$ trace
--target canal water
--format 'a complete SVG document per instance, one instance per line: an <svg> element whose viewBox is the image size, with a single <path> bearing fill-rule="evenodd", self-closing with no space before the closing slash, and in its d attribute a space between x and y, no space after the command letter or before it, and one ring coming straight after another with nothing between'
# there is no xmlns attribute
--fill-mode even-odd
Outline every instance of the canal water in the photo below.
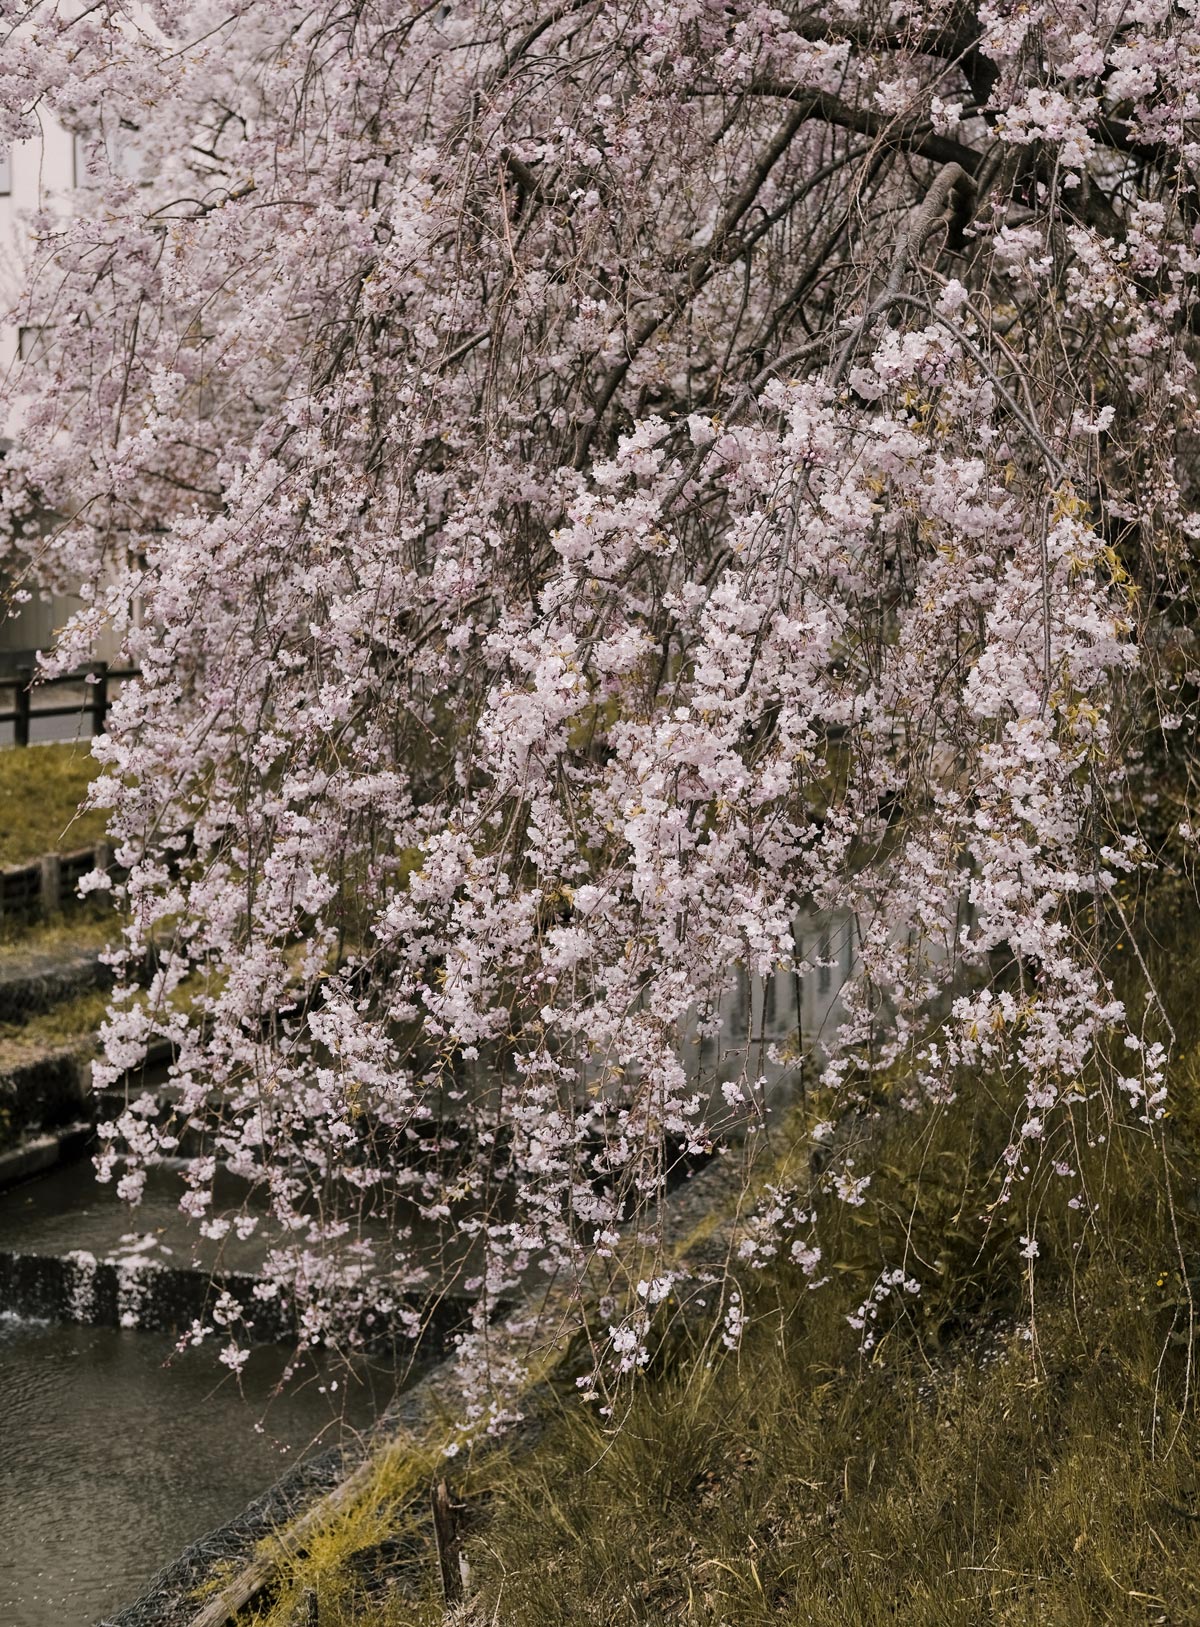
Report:
<svg viewBox="0 0 1200 1627"><path fill-rule="evenodd" d="M258 1231L242 1241L232 1232L218 1245L201 1237L198 1227L178 1209L186 1187L180 1169L164 1163L149 1168L141 1203L132 1209L117 1196L115 1182L98 1183L90 1157L67 1163L0 1193L0 1248L39 1255L63 1255L83 1249L99 1257L136 1252L162 1263L202 1269L254 1272L261 1266L268 1240L260 1235L266 1203L244 1183L219 1172L214 1186L215 1210L219 1215L246 1209L261 1221Z"/></svg>
<svg viewBox="0 0 1200 1627"><path fill-rule="evenodd" d="M87 1627L137 1597L157 1571L203 1534L236 1514L310 1449L336 1444L367 1425L392 1395L392 1375L367 1368L335 1378L313 1366L276 1396L285 1357L275 1346L255 1349L239 1384L205 1347L176 1356L173 1337L132 1329L33 1323L0 1315L0 1624L4 1627Z"/></svg>
<svg viewBox="0 0 1200 1627"><path fill-rule="evenodd" d="M19 1317L0 1305L0 1627L87 1627L137 1598L158 1570L214 1527L232 1518L309 1451L344 1443L371 1423L399 1387L391 1360L319 1367L312 1358L279 1388L287 1353L274 1344L255 1347L239 1381L218 1361L216 1344L178 1353L175 1336L135 1325L113 1327ZM15 1253L53 1263L60 1259L145 1261L152 1267L198 1268L200 1282L213 1270L254 1273L261 1265L267 1237L206 1242L177 1209L184 1186L180 1169L163 1165L150 1171L143 1203L133 1211L117 1199L114 1184L97 1184L89 1158L0 1192L0 1263ZM243 1183L219 1177L218 1199L234 1211L257 1207Z"/></svg>

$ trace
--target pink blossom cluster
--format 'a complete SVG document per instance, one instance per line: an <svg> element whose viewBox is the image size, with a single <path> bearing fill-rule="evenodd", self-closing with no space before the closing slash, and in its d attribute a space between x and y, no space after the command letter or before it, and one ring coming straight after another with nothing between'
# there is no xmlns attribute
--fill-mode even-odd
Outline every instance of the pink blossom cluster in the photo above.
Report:
<svg viewBox="0 0 1200 1627"><path fill-rule="evenodd" d="M109 1130L101 1164L136 1199L140 1170L193 1123L211 1129L211 1156L190 1164L188 1212L209 1225L218 1163L261 1185L275 1217L267 1285L297 1302L304 1339L359 1339L371 1319L405 1315L426 1237L461 1246L460 1281L479 1303L466 1353L487 1374L487 1316L532 1281L604 1282L614 1366L641 1365L653 1295L621 1280L622 1237L670 1252L662 1205L671 1157L711 1149L727 1109L687 1057L686 1025L711 1020L736 973L811 975L793 936L800 912L843 912L856 922L856 974L816 1063L837 1101L885 1072L913 1111L999 1069L1016 1091L1010 1185L1096 1096L1151 1123L1162 1112L1162 1055L1138 1042L1106 1073L1106 1034L1127 1020L1098 961L1094 910L1145 857L1122 823L1125 742L1157 657L1147 630L1179 601L1197 528L1183 452L1196 415L1200 23L1191 4L1104 0L878 7L863 0L577 0L573 3L237 0L78 7L25 0L5 16L0 131L22 142L51 114L74 130L136 130L141 170L106 171L30 220L29 275L10 315L45 341L4 383L17 431L3 468L6 563L15 580L83 595L44 669L67 670L109 637L137 667L96 743L128 920L106 1040L110 1079L169 1038L179 1110L169 1124L136 1102ZM780 1189L753 1249L791 1232L805 1272L820 1267L806 1198ZM871 1177L862 1153L821 1180L853 1204Z"/></svg>

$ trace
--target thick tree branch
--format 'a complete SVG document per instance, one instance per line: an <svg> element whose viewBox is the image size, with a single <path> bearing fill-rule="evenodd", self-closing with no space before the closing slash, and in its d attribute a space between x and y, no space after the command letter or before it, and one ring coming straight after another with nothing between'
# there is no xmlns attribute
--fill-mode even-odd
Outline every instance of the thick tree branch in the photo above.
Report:
<svg viewBox="0 0 1200 1627"><path fill-rule="evenodd" d="M983 154L961 142L934 132L928 124L919 120L899 120L869 108L852 106L836 97L770 78L755 78L746 88L745 94L793 100L808 109L806 116L846 128L896 146L938 163L956 163L969 174L974 174L983 160Z"/></svg>

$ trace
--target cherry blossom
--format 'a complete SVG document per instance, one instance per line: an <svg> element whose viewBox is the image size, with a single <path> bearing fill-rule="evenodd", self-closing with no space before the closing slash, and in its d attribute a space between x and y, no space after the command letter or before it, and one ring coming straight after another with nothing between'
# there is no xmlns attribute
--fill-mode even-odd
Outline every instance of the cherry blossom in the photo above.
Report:
<svg viewBox="0 0 1200 1627"><path fill-rule="evenodd" d="M50 118L87 138L86 184L30 217L28 269L8 320L42 332L37 352L7 372L3 513L7 572L22 589L84 589L43 670L69 670L108 637L140 671L110 709L93 801L109 812L127 918L100 1082L169 1038L178 1106L170 1123L133 1106L106 1130L100 1165L134 1198L145 1161L176 1146L184 1123L217 1124L184 1206L202 1220L221 1163L263 1188L275 1217L267 1275L298 1306L303 1339L360 1340L371 1317L402 1316L430 1235L478 1299L465 1345L487 1416L487 1319L532 1283L594 1279L613 1300L606 1335L615 1368L642 1365L651 1314L673 1279L662 1199L673 1159L704 1154L766 1103L755 1058L727 1091L688 1061L689 1024L714 1025L737 976L819 975L793 930L806 911L854 921L854 967L840 1027L812 1058L838 1115L886 1075L909 1110L948 1099L985 1066L1015 1082L1013 1141L1002 1196L1086 1101L1155 1121L1163 1106L1161 1052L1107 1046L1127 1019L1098 958L1092 914L1144 855L1128 834L1126 764L1148 693L1167 719L1187 712L1146 630L1185 595L1197 528L1185 454L1196 416L1200 27L1192 4L780 5L653 0L323 7L271 0L78 7L26 0L5 14L0 129L21 162ZM810 1275L822 1260L808 1197L779 1187L777 1232ZM840 1156L831 1122L825 1190L861 1203L871 1171ZM732 1291L723 1337L736 1344L744 1302ZM626 1280L629 1235L646 1258Z"/></svg>

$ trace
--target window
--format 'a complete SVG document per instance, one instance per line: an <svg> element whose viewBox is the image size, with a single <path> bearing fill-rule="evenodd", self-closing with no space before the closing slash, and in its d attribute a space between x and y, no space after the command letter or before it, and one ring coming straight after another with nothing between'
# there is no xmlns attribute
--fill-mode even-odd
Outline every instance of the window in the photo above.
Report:
<svg viewBox="0 0 1200 1627"><path fill-rule="evenodd" d="M92 131L74 132L73 137L73 186L83 187L101 180L105 171L135 183L143 181L146 177L140 128L129 121L108 118L99 133Z"/></svg>
<svg viewBox="0 0 1200 1627"><path fill-rule="evenodd" d="M18 330L18 351L21 362L32 362L40 359L45 355L47 330L40 326L20 326Z"/></svg>

